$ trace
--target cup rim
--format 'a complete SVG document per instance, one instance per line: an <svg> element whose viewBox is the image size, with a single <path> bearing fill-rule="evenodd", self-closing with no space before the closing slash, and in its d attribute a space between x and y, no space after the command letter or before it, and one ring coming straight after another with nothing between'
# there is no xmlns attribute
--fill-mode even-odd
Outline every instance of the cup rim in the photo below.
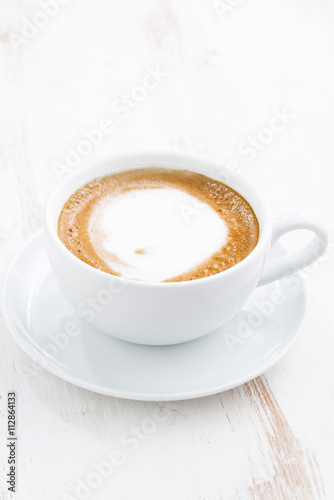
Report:
<svg viewBox="0 0 334 500"><path fill-rule="evenodd" d="M83 271L90 272L96 276L107 277L135 286L163 290L178 288L193 288L199 286L208 285L242 270L246 266L259 254L266 245L271 233L271 216L267 205L252 183L243 176L216 160L200 155L183 152L163 150L142 150L128 153L110 154L85 164L81 167L78 167L64 178L60 180L52 190L46 200L44 211L44 227L55 246L75 264L82 267ZM262 210L261 218L250 201L249 202L254 211L260 226L259 238L256 246L245 258L230 268L213 275L194 280L174 282L154 282L117 276L98 269L84 262L77 257L63 244L53 223L54 213L54 204L67 185L76 179L81 177L92 169L107 162L113 164L123 160L133 162L152 163L152 166L164 168L160 163L186 161L200 163L205 167L210 167L217 171L222 171L249 190L256 199ZM90 180L100 178L92 173ZM86 184L89 180L75 187L78 189ZM206 176L213 178L210 171ZM231 187L228 182L223 181L227 186ZM179 169L185 169L181 164ZM132 167L122 169L127 171ZM234 189L238 192L238 188L232 187Z"/></svg>

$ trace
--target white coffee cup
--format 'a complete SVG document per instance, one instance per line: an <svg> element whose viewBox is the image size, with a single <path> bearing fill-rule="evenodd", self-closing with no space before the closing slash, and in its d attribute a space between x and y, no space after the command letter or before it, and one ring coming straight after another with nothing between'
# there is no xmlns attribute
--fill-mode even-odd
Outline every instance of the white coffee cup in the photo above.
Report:
<svg viewBox="0 0 334 500"><path fill-rule="evenodd" d="M286 215L276 220L272 220L267 206L249 181L213 160L194 155L175 152L142 152L114 156L76 170L58 184L48 198L45 210L45 238L48 255L53 269L64 294L80 316L101 330L120 339L141 344L160 345L175 344L192 340L207 334L232 318L240 309L256 287L277 280L309 265L324 253L328 243L328 234L323 226L300 215ZM72 194L91 180L113 173L145 167L158 167L197 172L225 183L242 195L252 207L258 219L260 228L259 240L254 250L243 260L231 268L218 274L192 281L162 283L138 281L114 276L90 266L73 255L62 243L57 232L58 218L65 203ZM267 262L268 249L284 234L297 229L308 229L315 233L313 240L301 249L273 261Z"/></svg>

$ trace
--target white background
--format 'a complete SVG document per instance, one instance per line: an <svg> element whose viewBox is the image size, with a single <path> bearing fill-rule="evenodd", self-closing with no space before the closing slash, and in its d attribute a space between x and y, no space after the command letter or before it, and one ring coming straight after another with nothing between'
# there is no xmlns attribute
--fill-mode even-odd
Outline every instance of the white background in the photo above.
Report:
<svg viewBox="0 0 334 500"><path fill-rule="evenodd" d="M0 263L2 276L16 250L42 226L42 207L49 192L58 181L54 162L64 163L68 148L76 148L85 130L96 128L104 117L112 119L116 128L77 165L109 153L148 149L167 149L201 153L227 163L235 161L268 201L275 216L284 211L306 211L324 220L331 229L333 212L334 6L329 0L283 0L271 2L263 0L226 1L198 0L70 0L59 6L53 16L40 15L42 0L0 0ZM154 415L159 404L118 400L79 389L42 370L31 376L32 363L18 348L1 320L0 353L0 422L1 500L9 499L4 483L6 471L5 428L7 391L14 389L18 395L18 492L14 498L25 500L80 498L74 494L79 478L87 478L94 470L93 462L104 462L112 450L121 449L127 458L87 499L187 499L191 500L246 499L334 499L333 467L330 458L334 444L333 417L333 259L331 255L306 277L309 300L307 319L301 336L284 360L255 381L237 389L204 399L160 405L173 414L132 450L119 441ZM162 66L167 74L158 86L122 120L110 106L141 83L148 69ZM259 134L278 110L286 110L291 117L288 123L251 159L239 149L243 142ZM30 21L44 26L31 28Z"/></svg>

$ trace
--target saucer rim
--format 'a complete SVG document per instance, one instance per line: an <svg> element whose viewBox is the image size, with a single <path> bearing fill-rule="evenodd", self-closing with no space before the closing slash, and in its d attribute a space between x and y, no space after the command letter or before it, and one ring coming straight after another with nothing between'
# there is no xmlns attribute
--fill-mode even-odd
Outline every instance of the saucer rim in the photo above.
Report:
<svg viewBox="0 0 334 500"><path fill-rule="evenodd" d="M217 386L198 390L186 391L179 393L150 393L134 392L109 388L88 382L83 382L82 379L69 375L60 368L58 368L54 359L45 353L43 354L36 348L34 348L31 342L32 339L26 327L22 325L22 329L23 335L15 326L12 321L7 305L7 290L10 277L12 270L23 253L25 253L28 247L38 244L41 239L41 243L44 247L44 231L42 228L30 238L19 250L13 258L5 274L2 290L1 305L1 309L3 320L11 335L20 347L29 357L43 368L57 377L83 389L108 396L129 400L144 401L175 401L195 399L217 394L233 389L246 383L256 378L274 366L279 360L283 358L299 337L302 329L305 323L307 310L307 296L305 282L301 280L301 291L303 303L303 307L300 316L299 325L286 343L281 351L277 354L270 361L248 375ZM284 246L279 245L284 252Z"/></svg>

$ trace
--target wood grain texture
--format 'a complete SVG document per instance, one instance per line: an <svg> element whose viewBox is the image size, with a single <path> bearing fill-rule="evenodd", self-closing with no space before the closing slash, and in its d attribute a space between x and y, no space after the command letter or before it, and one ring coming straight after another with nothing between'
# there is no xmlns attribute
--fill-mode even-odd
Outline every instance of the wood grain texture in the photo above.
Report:
<svg viewBox="0 0 334 500"><path fill-rule="evenodd" d="M274 496L301 499L307 498L310 494L314 494L317 498L324 498L324 487L319 472L319 467L313 450L303 449L284 416L273 394L267 386L264 376L253 381L245 386L246 393L256 409L257 415L262 426L265 430L268 438L268 446L271 452L272 476L258 484L254 480L251 488L252 498L269 498Z"/></svg>
<svg viewBox="0 0 334 500"><path fill-rule="evenodd" d="M116 127L78 166L108 153L145 149L172 149L201 153L235 165L256 184L269 203L274 215L284 211L309 210L332 227L334 174L333 167L334 98L333 45L334 8L329 0L318 2L293 0L276 3L259 0L235 2L221 1L220 16L212 0L126 0L70 0L19 46L13 47L13 35L21 35L27 20L32 21L41 9L39 0L3 0L0 5L0 264L1 278L16 250L42 225L42 209L48 193L58 181L54 162L66 162L66 155L105 117L112 119ZM125 499L198 500L317 500L334 498L332 452L334 445L333 411L334 348L332 304L334 260L331 252L315 268L303 274L309 295L308 315L300 339L282 361L263 376L242 387L215 396L184 402L160 404L127 401L91 393L58 379L31 361L17 346L0 320L0 500L58 500L76 496L78 481L86 479L114 450L121 452L125 461L88 496L93 500ZM18 393L18 493L13 497L5 491L6 457L5 443L6 393L13 389ZM144 101L135 103L124 121L110 107L140 84L148 68L160 65L168 75ZM251 156L243 153L242 144L266 129L277 108L293 116L281 132L276 134ZM136 437L149 418L157 422L153 433ZM292 246L298 244L297 236L286 242ZM157 420L157 415L169 415L165 420ZM132 437L132 446L123 442Z"/></svg>

